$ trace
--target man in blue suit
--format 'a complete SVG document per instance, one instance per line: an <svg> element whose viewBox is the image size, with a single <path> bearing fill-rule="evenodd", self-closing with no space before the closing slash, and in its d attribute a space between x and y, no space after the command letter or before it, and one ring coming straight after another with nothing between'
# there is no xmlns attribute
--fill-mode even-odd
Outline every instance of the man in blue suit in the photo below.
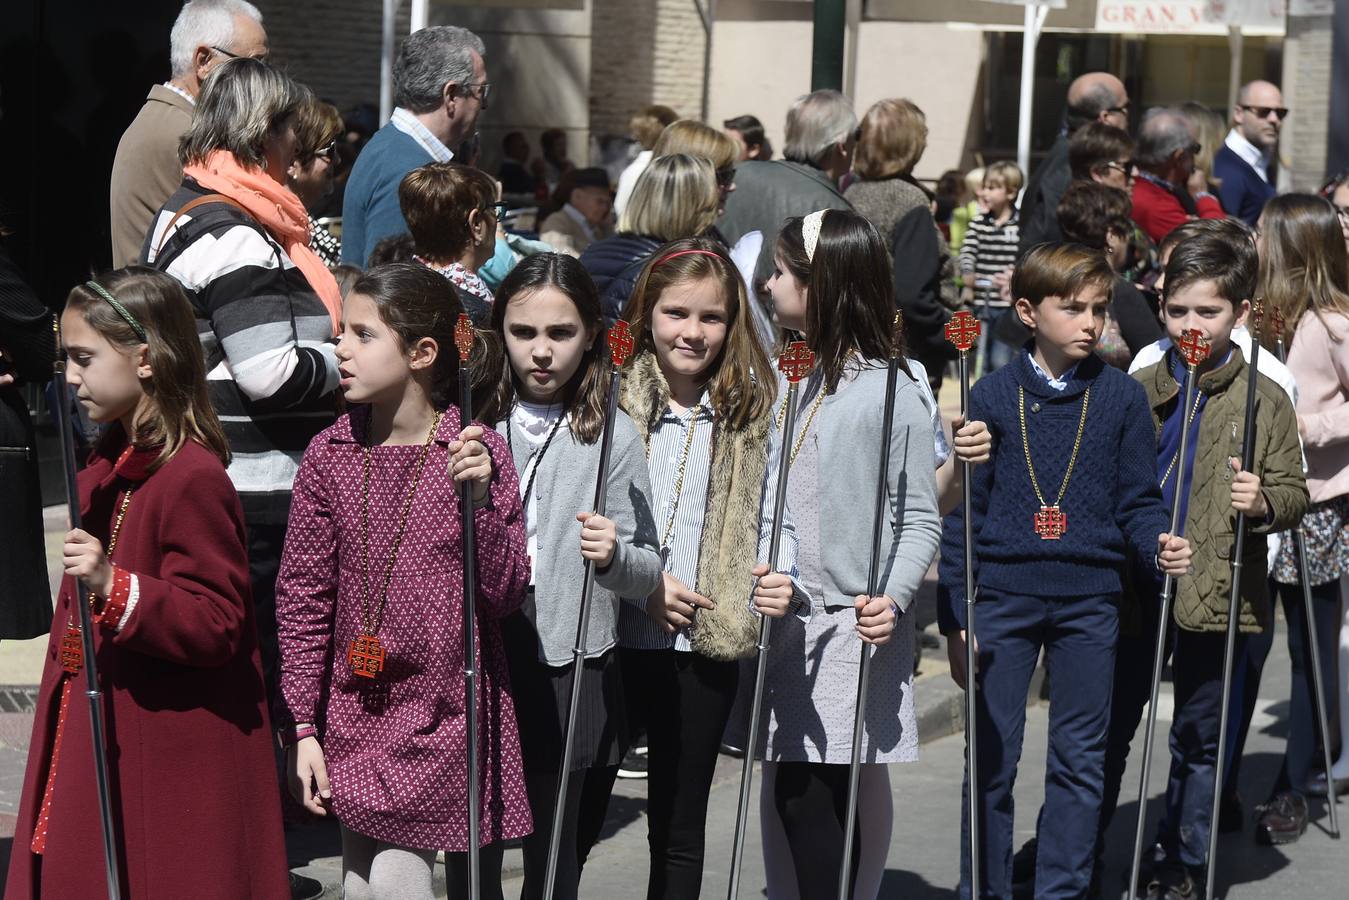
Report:
<svg viewBox="0 0 1349 900"><path fill-rule="evenodd" d="M1283 122L1289 111L1284 105L1280 89L1269 81L1257 80L1242 87L1233 110L1233 127L1214 158L1214 177L1220 181L1219 198L1226 212L1254 226L1257 222L1264 205L1276 192L1272 170Z"/></svg>

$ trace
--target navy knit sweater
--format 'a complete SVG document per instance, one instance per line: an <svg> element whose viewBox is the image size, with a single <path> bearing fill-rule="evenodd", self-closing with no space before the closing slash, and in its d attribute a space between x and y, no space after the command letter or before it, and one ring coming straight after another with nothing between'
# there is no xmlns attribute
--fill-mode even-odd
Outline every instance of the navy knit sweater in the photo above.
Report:
<svg viewBox="0 0 1349 900"><path fill-rule="evenodd" d="M1158 535L1166 530L1169 519L1158 488L1155 433L1145 392L1134 379L1091 356L1078 365L1065 390L1056 392L1033 368L1024 350L1012 363L979 380L971 392L969 420L986 422L994 442L991 461L973 469L972 506L976 584L995 591L1045 597L1118 594L1127 546L1135 550L1141 559L1154 559ZM945 518L939 571L938 618L943 633L965 627L963 508ZM1029 477L1018 418L1018 386L1025 389L1026 424L1031 456L1046 504L1054 503L1072 452L1086 388L1090 387L1089 407L1077 463L1061 504L1068 526L1060 540L1042 540L1033 529L1033 517L1040 506Z"/></svg>

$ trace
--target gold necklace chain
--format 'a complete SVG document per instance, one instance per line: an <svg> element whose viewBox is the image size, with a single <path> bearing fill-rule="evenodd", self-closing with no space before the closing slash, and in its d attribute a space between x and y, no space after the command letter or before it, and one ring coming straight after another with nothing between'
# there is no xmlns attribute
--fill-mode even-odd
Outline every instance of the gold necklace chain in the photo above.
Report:
<svg viewBox="0 0 1349 900"><path fill-rule="evenodd" d="M789 468L794 464L806 438L813 420L826 394L824 383L821 383L820 389L813 401L803 425L797 436L789 458ZM784 426L789 396L784 398L778 412L776 423L777 427L780 431ZM783 435L786 441L787 436Z"/></svg>
<svg viewBox="0 0 1349 900"><path fill-rule="evenodd" d="M368 443L363 446L363 471L361 491L360 535L363 584L361 619L365 634L375 636L378 631L399 548L403 539L412 504L429 451L443 414L440 410L435 415L422 448L404 504L384 575L383 586L374 612L373 623L369 613L369 573L368 550L369 486L372 458L372 447Z"/></svg>
<svg viewBox="0 0 1349 900"><path fill-rule="evenodd" d="M1187 416L1183 427L1188 430L1192 423L1202 397L1202 392L1197 391L1194 404ZM1159 484L1163 489L1172 472L1175 468L1180 455L1179 448L1173 456L1171 461Z"/></svg>
<svg viewBox="0 0 1349 900"><path fill-rule="evenodd" d="M674 528L679 503L682 496L682 490L688 461L690 457L696 423L703 410L702 404L697 404L692 408L687 426L685 439L672 490L671 509L661 542L662 548L669 547ZM648 442L647 451L649 458L650 448Z"/></svg>
<svg viewBox="0 0 1349 900"><path fill-rule="evenodd" d="M1089 400L1090 388L1086 388L1083 395L1082 409L1071 455L1056 499L1052 506L1057 507L1061 504L1071 477L1080 448L1080 443L1083 436ZM1019 420L1024 452L1030 478L1036 496L1042 507L1048 507L1040 488L1030 454L1025 415L1025 405L1024 388L1018 387L1019 405Z"/></svg>

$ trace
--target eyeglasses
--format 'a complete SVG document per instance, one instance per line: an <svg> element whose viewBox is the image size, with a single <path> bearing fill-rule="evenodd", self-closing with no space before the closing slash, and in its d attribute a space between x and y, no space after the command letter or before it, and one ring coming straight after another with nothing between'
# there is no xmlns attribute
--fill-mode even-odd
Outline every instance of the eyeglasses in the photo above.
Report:
<svg viewBox="0 0 1349 900"><path fill-rule="evenodd" d="M1130 111L1130 104L1126 103L1120 106L1106 108L1106 112L1122 114L1127 117Z"/></svg>
<svg viewBox="0 0 1349 900"><path fill-rule="evenodd" d="M336 157L337 139L334 139L326 146L314 152L314 158L321 158L329 162L334 162Z"/></svg>
<svg viewBox="0 0 1349 900"><path fill-rule="evenodd" d="M475 96L484 108L487 106L491 85L489 82L479 83L480 84L468 83L460 85L466 96ZM472 92L476 87L477 93Z"/></svg>
<svg viewBox="0 0 1349 900"><path fill-rule="evenodd" d="M1127 160L1123 161L1112 161L1104 164L1103 168L1116 170L1127 177L1133 176L1136 170L1136 163L1132 160Z"/></svg>
<svg viewBox="0 0 1349 900"><path fill-rule="evenodd" d="M734 186L735 176L735 168L728 168L716 171L715 175L718 186L721 190L728 190Z"/></svg>
<svg viewBox="0 0 1349 900"><path fill-rule="evenodd" d="M498 201L483 208L482 212L490 212L499 223L506 215L508 211L508 205L504 202Z"/></svg>
<svg viewBox="0 0 1349 900"><path fill-rule="evenodd" d="M266 62L267 58L266 54L258 56L244 56L232 52L216 45L211 45L209 48L231 59L239 59L243 58L254 59L258 61Z"/></svg>
<svg viewBox="0 0 1349 900"><path fill-rule="evenodd" d="M1289 109L1284 107L1272 107L1247 105L1241 104L1238 108L1248 112L1260 119L1267 119L1271 113L1275 114L1280 122L1284 120L1289 113Z"/></svg>

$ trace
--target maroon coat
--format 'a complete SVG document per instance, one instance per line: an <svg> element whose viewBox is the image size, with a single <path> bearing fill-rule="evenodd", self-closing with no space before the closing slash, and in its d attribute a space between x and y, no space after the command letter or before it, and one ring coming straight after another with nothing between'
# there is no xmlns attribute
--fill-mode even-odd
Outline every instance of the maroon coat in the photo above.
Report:
<svg viewBox="0 0 1349 900"><path fill-rule="evenodd" d="M458 491L447 473L448 445L461 432L455 408L443 416L419 481L376 634L386 653L384 669L375 680L354 674L347 656L353 640L362 633L363 573L360 532L363 451L370 408L360 407L318 435L310 444L296 477L284 553L276 590L281 659L281 694L277 724L312 722L319 726L336 818L347 828L384 842L407 847L464 851L467 847L467 779L462 590L463 559ZM475 511L478 562L477 649L482 844L522 836L531 830L513 702L498 620L522 606L530 570L517 476L503 438L488 428L483 440L495 462L489 504ZM381 592L398 524L422 445L374 446L369 491L368 560L372 609Z"/></svg>
<svg viewBox="0 0 1349 900"><path fill-rule="evenodd" d="M84 529L106 544L123 490L134 487L112 561L137 577L136 601L121 629L94 625L99 675L102 682L113 805L120 850L122 896L128 900L195 898L289 898L286 860L265 693L257 651L241 508L220 460L191 441L157 472L146 474L158 451L136 451L119 460L125 442L117 428L94 454L78 481ZM78 621L72 578L66 577L58 601L41 685L5 895L10 900L104 897L106 885L84 672L71 691L56 773L44 856L32 854L30 844L50 766L63 677L58 655L68 620Z"/></svg>

